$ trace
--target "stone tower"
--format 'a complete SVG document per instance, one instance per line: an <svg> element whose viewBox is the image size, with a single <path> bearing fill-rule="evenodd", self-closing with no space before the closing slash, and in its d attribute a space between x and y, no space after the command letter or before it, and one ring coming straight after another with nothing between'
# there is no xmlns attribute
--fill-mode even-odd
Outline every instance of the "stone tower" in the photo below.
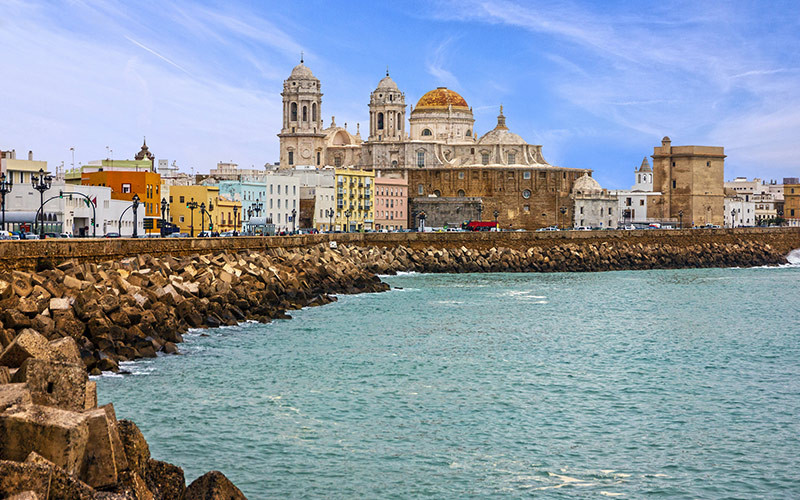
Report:
<svg viewBox="0 0 800 500"><path fill-rule="evenodd" d="M371 94L369 107L370 113L369 142L398 141L403 139L405 131L405 109L404 94L400 92L397 85L391 78L387 69L386 75L379 83L377 87Z"/></svg>
<svg viewBox="0 0 800 500"><path fill-rule="evenodd" d="M284 81L282 96L283 106L283 123L281 133L277 135L280 139L280 169L290 169L298 165L322 166L325 157L324 144L325 135L322 131L321 106L322 95L320 82L304 63L301 57L301 62L293 69L289 78Z"/></svg>
<svg viewBox="0 0 800 500"><path fill-rule="evenodd" d="M666 221L677 221L681 219L685 226L711 224L722 225L724 221L724 148L708 146L672 146L670 137L663 137L661 147L654 147L653 162L653 190L658 191L662 194L647 206L648 218Z"/></svg>

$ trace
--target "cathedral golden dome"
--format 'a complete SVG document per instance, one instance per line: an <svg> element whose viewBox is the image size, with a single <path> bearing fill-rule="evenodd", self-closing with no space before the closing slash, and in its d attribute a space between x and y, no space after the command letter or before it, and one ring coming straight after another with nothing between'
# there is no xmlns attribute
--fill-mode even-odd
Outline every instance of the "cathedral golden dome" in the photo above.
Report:
<svg viewBox="0 0 800 500"><path fill-rule="evenodd" d="M421 97L416 105L415 110L426 109L446 109L451 105L456 109L461 109L468 110L469 106L465 100L460 94L445 87L441 87L428 92Z"/></svg>

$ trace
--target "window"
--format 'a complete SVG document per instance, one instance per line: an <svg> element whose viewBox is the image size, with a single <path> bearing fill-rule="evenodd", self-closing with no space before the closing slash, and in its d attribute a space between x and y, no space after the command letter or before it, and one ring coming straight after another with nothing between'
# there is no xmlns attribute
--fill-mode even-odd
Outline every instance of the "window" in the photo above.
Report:
<svg viewBox="0 0 800 500"><path fill-rule="evenodd" d="M440 197L441 196L441 192L438 190L434 190L434 193L433 193L436 197Z"/></svg>
<svg viewBox="0 0 800 500"><path fill-rule="evenodd" d="M527 171L523 172L523 179L525 179L527 180L531 178L531 173L530 171Z"/></svg>
<svg viewBox="0 0 800 500"><path fill-rule="evenodd" d="M528 199L529 199L531 195L531 191L527 189L524 189L522 193L523 198Z"/></svg>
<svg viewBox="0 0 800 500"><path fill-rule="evenodd" d="M377 116L377 128L381 130L384 128L384 114L380 111Z"/></svg>
<svg viewBox="0 0 800 500"><path fill-rule="evenodd" d="M169 202L170 204L173 203L173 197L171 194L170 196L169 199L170 197Z"/></svg>
<svg viewBox="0 0 800 500"><path fill-rule="evenodd" d="M422 132L422 136L432 136L432 132L428 129L424 129Z"/></svg>
<svg viewBox="0 0 800 500"><path fill-rule="evenodd" d="M424 188L423 184L419 184L418 187L418 193L419 195L423 195L424 193Z"/></svg>
<svg viewBox="0 0 800 500"><path fill-rule="evenodd" d="M515 164L516 162L515 157L516 157L515 153L508 153L508 164Z"/></svg>
<svg viewBox="0 0 800 500"><path fill-rule="evenodd" d="M184 216L179 216L179 222L183 223L185 220L184 221Z"/></svg>
<svg viewBox="0 0 800 500"><path fill-rule="evenodd" d="M584 207L582 206L581 205L579 213L582 215L583 213L584 215ZM581 222L581 225L583 225L583 222Z"/></svg>
<svg viewBox="0 0 800 500"><path fill-rule="evenodd" d="M460 197L465 197L465 191L463 190L459 190L457 194L459 198Z"/></svg>
<svg viewBox="0 0 800 500"><path fill-rule="evenodd" d="M466 137L470 137L471 135L471 130L468 129L465 134Z"/></svg>
<svg viewBox="0 0 800 500"><path fill-rule="evenodd" d="M481 154L482 160L482 164L484 165L488 165L489 161L489 154L487 153L483 153Z"/></svg>
<svg viewBox="0 0 800 500"><path fill-rule="evenodd" d="M417 155L417 163L418 167L424 167L425 165L425 154L423 151L419 151Z"/></svg>
<svg viewBox="0 0 800 500"><path fill-rule="evenodd" d="M131 191L131 184L124 183L126 184L122 184L122 193L130 193Z"/></svg>
<svg viewBox="0 0 800 500"><path fill-rule="evenodd" d="M709 161L707 161L707 167L710 167L711 166L711 162Z"/></svg>
<svg viewBox="0 0 800 500"><path fill-rule="evenodd" d="M306 122L308 119L308 113L307 106L303 106L302 111L302 116L303 122Z"/></svg>
<svg viewBox="0 0 800 500"><path fill-rule="evenodd" d="M628 197L627 199L626 197L625 205L627 206L631 206L632 202L632 198Z"/></svg>
<svg viewBox="0 0 800 500"><path fill-rule="evenodd" d="M640 206L644 206L645 202L644 198L643 200L642 198L640 201Z"/></svg>
<svg viewBox="0 0 800 500"><path fill-rule="evenodd" d="M463 171L459 171L458 174L458 178L460 179L464 179L464 173Z"/></svg>
<svg viewBox="0 0 800 500"><path fill-rule="evenodd" d="M321 153L319 152L317 152L316 159L316 164L319 166L321 162Z"/></svg>
<svg viewBox="0 0 800 500"><path fill-rule="evenodd" d="M281 186L279 185L277 185L277 194L280 195L281 193Z"/></svg>
<svg viewBox="0 0 800 500"><path fill-rule="evenodd" d="M185 200L184 196L180 196L179 201L181 204L185 203Z"/></svg>
<svg viewBox="0 0 800 500"><path fill-rule="evenodd" d="M279 199L277 199L277 208L280 209L281 207L281 200Z"/></svg>
<svg viewBox="0 0 800 500"><path fill-rule="evenodd" d="M608 209L608 215L612 215L612 209L610 206Z"/></svg>
<svg viewBox="0 0 800 500"><path fill-rule="evenodd" d="M297 121L297 103L293 102L292 104L291 102L291 109L290 116L291 114L290 120L293 121Z"/></svg>
<svg viewBox="0 0 800 500"><path fill-rule="evenodd" d="M676 187L676 181L674 180L672 180L672 188L675 189Z"/></svg>
<svg viewBox="0 0 800 500"><path fill-rule="evenodd" d="M336 168L340 168L342 165L342 157L337 155L334 159L334 164Z"/></svg>
<svg viewBox="0 0 800 500"><path fill-rule="evenodd" d="M297 185L293 186L293 195L296 195L296 190L297 186L295 186Z"/></svg>
<svg viewBox="0 0 800 500"><path fill-rule="evenodd" d="M288 161L289 165L293 165L294 164L293 153L294 152L290 151L288 153Z"/></svg>
<svg viewBox="0 0 800 500"><path fill-rule="evenodd" d="M316 103L312 103L312 121L316 122L317 120L317 107Z"/></svg>

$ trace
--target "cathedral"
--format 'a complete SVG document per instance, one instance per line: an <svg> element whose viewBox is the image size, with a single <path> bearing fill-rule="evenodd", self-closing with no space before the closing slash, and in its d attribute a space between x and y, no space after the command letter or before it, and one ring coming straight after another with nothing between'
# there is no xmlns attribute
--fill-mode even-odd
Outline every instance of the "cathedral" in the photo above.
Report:
<svg viewBox="0 0 800 500"><path fill-rule="evenodd" d="M439 87L424 94L414 106L405 104L405 96L387 72L369 98L369 133L364 141L358 126L355 136L335 123L335 116L326 129L322 123L322 91L320 82L302 60L283 83L283 117L280 137L280 169L290 169L297 166L348 167L375 171L378 176L401 176L409 181L409 226L414 227L414 203L435 206L436 197L451 204L459 199L478 201L478 210L486 220L493 218L505 229L534 229L572 219L573 206L570 195L574 181L585 174L591 175L591 170L558 167L548 164L542 153L542 146L529 144L523 138L508 129L501 105L495 128L481 135L476 132L472 109L460 94L444 87Z"/></svg>

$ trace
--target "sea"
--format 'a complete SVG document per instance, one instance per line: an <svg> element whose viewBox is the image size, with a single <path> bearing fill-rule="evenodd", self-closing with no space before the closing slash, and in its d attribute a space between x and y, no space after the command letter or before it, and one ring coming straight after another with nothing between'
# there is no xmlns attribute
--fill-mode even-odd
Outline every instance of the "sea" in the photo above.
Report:
<svg viewBox="0 0 800 500"><path fill-rule="evenodd" d="M535 274L405 274L381 277L392 287L388 292L337 297L339 302L292 312L293 319L190 332L180 346L182 354L124 363L130 374L97 377L100 403L113 402L118 417L135 420L149 442L152 457L182 466L189 482L209 470L220 470L250 498L390 499L511 498L800 498L800 263L778 267Z"/></svg>

